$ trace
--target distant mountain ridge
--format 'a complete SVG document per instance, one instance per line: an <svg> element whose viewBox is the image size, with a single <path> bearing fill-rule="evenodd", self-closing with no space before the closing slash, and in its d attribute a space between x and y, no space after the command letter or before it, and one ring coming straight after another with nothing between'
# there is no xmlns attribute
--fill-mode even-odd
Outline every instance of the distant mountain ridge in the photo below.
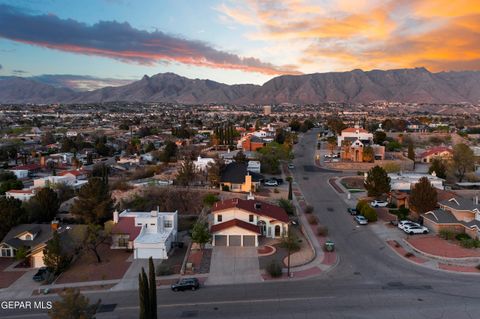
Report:
<svg viewBox="0 0 480 319"><path fill-rule="evenodd" d="M250 84L229 85L209 80L191 79L171 73L162 73L150 77L145 76L140 80L123 86L107 87L91 91L79 92L66 88L61 88L19 77L0 77L0 103L95 103L121 101L130 102L172 102L188 104L222 103L245 104L267 104L276 103L313 104L325 102L337 102L366 103L376 101L416 103L480 103L480 71L446 72L432 73L424 68L413 68L415 69L380 70L319 73L300 75L284 75L273 78L261 86Z"/></svg>

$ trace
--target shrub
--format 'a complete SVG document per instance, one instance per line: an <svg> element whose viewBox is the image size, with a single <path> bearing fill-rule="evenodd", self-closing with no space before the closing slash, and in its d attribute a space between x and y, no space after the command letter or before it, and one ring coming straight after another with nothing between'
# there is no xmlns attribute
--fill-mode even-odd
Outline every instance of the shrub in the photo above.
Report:
<svg viewBox="0 0 480 319"><path fill-rule="evenodd" d="M356 210L359 212L361 212L363 208L363 207L368 206L369 206L368 202L364 200L362 200L358 202L356 206Z"/></svg>
<svg viewBox="0 0 480 319"><path fill-rule="evenodd" d="M480 240L474 239L468 238L470 239L464 239L460 241L460 245L465 248L471 249L474 248L479 248L480 246Z"/></svg>
<svg viewBox="0 0 480 319"><path fill-rule="evenodd" d="M226 192L230 191L230 189L228 185L223 185L222 187L222 191L226 191Z"/></svg>
<svg viewBox="0 0 480 319"><path fill-rule="evenodd" d="M312 214L314 210L313 206L309 205L307 205L305 209L305 214Z"/></svg>
<svg viewBox="0 0 480 319"><path fill-rule="evenodd" d="M274 190L274 193L279 193L279 191L276 187Z"/></svg>
<svg viewBox="0 0 480 319"><path fill-rule="evenodd" d="M294 207L290 201L284 198L283 198L278 201L278 205L285 210L288 215L294 215L295 211Z"/></svg>
<svg viewBox="0 0 480 319"><path fill-rule="evenodd" d="M450 230L444 229L442 230L440 230L439 235L441 238L448 240L450 240L454 239L457 233L454 232Z"/></svg>
<svg viewBox="0 0 480 319"><path fill-rule="evenodd" d="M203 198L203 203L208 206L213 206L215 202L218 202L219 200L219 199L216 194L210 193L208 194L206 194Z"/></svg>
<svg viewBox="0 0 480 319"><path fill-rule="evenodd" d="M156 273L157 276L166 276L174 274L171 268L171 267L166 264L165 264L162 263L157 266Z"/></svg>
<svg viewBox="0 0 480 319"><path fill-rule="evenodd" d="M456 235L455 238L455 239L459 241L466 240L470 239L470 235L469 237L468 235L464 233L460 233Z"/></svg>
<svg viewBox="0 0 480 319"><path fill-rule="evenodd" d="M326 226L321 225L317 227L317 235L320 236L327 236L328 234L328 227Z"/></svg>
<svg viewBox="0 0 480 319"><path fill-rule="evenodd" d="M314 225L318 224L318 220L316 216L312 215L309 215L307 218L308 223L312 225Z"/></svg>
<svg viewBox="0 0 480 319"><path fill-rule="evenodd" d="M281 276L282 274L282 266L280 262L273 260L267 265L266 270L271 277L276 278Z"/></svg>
<svg viewBox="0 0 480 319"><path fill-rule="evenodd" d="M362 210L361 209L361 213L369 222L373 222L377 221L378 218L376 210L369 206L364 206Z"/></svg>

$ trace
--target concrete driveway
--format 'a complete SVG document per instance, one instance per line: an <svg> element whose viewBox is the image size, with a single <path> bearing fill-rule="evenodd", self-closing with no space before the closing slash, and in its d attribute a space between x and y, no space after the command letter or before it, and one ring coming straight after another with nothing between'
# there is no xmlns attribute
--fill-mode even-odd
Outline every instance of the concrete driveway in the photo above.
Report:
<svg viewBox="0 0 480 319"><path fill-rule="evenodd" d="M259 268L259 261L256 247L214 247L213 249L209 276L206 282L207 285L213 285L230 284L245 283L258 282L262 281Z"/></svg>

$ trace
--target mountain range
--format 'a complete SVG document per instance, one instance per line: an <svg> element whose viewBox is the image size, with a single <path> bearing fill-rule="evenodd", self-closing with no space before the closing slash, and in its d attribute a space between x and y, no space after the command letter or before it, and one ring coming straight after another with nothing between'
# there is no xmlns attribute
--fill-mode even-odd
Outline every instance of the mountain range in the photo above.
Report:
<svg viewBox="0 0 480 319"><path fill-rule="evenodd" d="M273 78L262 85L245 84L229 85L209 80L191 79L171 73L162 73L150 77L145 75L142 79L128 84L114 87L106 87L90 91L78 91L65 87L54 86L35 79L16 77L0 77L0 103L35 103L39 104L56 103L95 103L121 101L130 102L173 102L187 104L221 103L244 104L270 104L274 103L313 104L330 102L366 103L376 101L415 103L480 103L480 71L445 72L433 73L424 68L414 68L412 69L380 70L319 73L300 75L284 75Z"/></svg>

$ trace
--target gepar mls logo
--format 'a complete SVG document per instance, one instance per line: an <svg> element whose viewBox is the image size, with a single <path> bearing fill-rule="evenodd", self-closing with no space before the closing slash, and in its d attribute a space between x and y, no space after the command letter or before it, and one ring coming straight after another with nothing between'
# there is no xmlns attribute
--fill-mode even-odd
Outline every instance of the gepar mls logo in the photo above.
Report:
<svg viewBox="0 0 480 319"><path fill-rule="evenodd" d="M33 309L48 310L52 309L52 301L21 301L15 300L17 301L1 301L0 304L1 309L6 310L27 309Z"/></svg>

